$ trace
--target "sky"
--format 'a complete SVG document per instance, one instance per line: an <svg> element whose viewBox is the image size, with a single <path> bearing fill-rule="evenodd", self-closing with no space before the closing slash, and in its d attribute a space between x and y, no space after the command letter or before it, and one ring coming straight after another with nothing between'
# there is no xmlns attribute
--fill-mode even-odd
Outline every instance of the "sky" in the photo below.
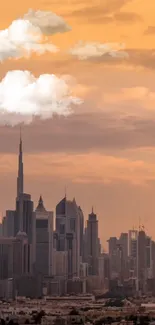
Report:
<svg viewBox="0 0 155 325"><path fill-rule="evenodd" d="M47 120L36 120L22 128L24 157L25 191L31 194L36 206L38 198L42 194L46 208L50 210L54 209L57 202L62 199L66 190L68 199L76 198L77 203L83 210L86 219L93 206L99 220L99 232L103 246L106 247L106 240L111 236L119 236L120 232L125 232L134 227L138 227L139 222L145 226L146 232L155 239L155 89L155 24L154 20L155 0L141 0L82 0L55 1L43 0L12 1L6 0L0 2L0 31L8 28L12 21L26 14L29 9L50 11L62 17L72 29L64 33L59 33L49 36L52 43L59 48L59 52L53 53L45 53L41 55L32 54L29 58L7 59L0 63L0 79L2 80L9 70L29 70L36 77L42 74L68 75L72 76L72 91L74 96L81 98L83 102L73 108L73 113L68 116L56 116ZM0 132L0 211L4 215L6 210L15 208L18 145L19 139L19 125L13 127L1 125ZM103 54L103 44L113 43L123 48L120 56L112 55L110 50Z"/></svg>

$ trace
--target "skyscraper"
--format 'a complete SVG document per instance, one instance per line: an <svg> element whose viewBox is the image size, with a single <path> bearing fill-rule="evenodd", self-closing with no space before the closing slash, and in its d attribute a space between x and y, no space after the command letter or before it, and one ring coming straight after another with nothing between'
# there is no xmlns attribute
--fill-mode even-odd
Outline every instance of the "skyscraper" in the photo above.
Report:
<svg viewBox="0 0 155 325"><path fill-rule="evenodd" d="M89 275L98 275L98 264L99 250L98 231L98 222L96 214L95 215L92 207L92 212L89 214L87 222L86 236L87 254L88 261L89 267Z"/></svg>
<svg viewBox="0 0 155 325"><path fill-rule="evenodd" d="M56 231L54 236L55 238L55 246L56 250L61 251L66 251L68 258L68 277L71 278L75 276L79 276L79 271L81 258L80 253L80 240L82 236L81 233L83 233L82 226L82 212L77 205L74 198L73 201L67 200L66 196L56 205Z"/></svg>
<svg viewBox="0 0 155 325"><path fill-rule="evenodd" d="M129 250L130 268L130 277L138 279L138 231L136 230L129 230L128 239L129 237Z"/></svg>
<svg viewBox="0 0 155 325"><path fill-rule="evenodd" d="M0 279L3 279L15 277L23 275L29 273L29 253L28 246L27 237L24 238L22 233L19 232L16 238L14 237L4 237L0 238Z"/></svg>
<svg viewBox="0 0 155 325"><path fill-rule="evenodd" d="M29 194L24 193L24 177L23 162L23 158L22 141L21 132L20 135L19 149L18 162L18 166L17 187L16 208L15 212L14 221L14 236L18 236L17 235L19 231L21 236L23 232L23 237L24 239L26 233L26 235L28 239L29 250L30 260L30 268L28 268L32 271L33 266L34 262L34 228L35 224L33 223L35 222L33 208L33 203L31 199L31 195Z"/></svg>
<svg viewBox="0 0 155 325"><path fill-rule="evenodd" d="M146 288L146 284L147 268L146 248L146 244L147 244L145 231L141 230L140 230L138 234L138 274L139 290L144 293Z"/></svg>
<svg viewBox="0 0 155 325"><path fill-rule="evenodd" d="M124 279L128 277L128 233L121 233L119 240L119 245L121 249L122 253L122 270L121 268L122 278Z"/></svg>
<svg viewBox="0 0 155 325"><path fill-rule="evenodd" d="M37 207L35 211L35 264L35 271L43 275L52 275L53 273L53 220L53 213L52 211L48 211L45 209L43 201L42 196L40 196L39 201Z"/></svg>
<svg viewBox="0 0 155 325"><path fill-rule="evenodd" d="M23 163L23 159L22 144L21 129L20 132L19 150L18 157L18 165L17 184L17 188L16 205L16 209L14 210L7 210L6 213L5 217L3 219L3 236L11 237L11 236L15 237L20 229L20 231L23 231L23 198L24 182Z"/></svg>
<svg viewBox="0 0 155 325"><path fill-rule="evenodd" d="M17 197L19 200L20 195L23 194L24 188L24 181L23 164L23 159L22 144L21 129L20 131L20 138L19 147L18 164L18 168L17 185Z"/></svg>
<svg viewBox="0 0 155 325"><path fill-rule="evenodd" d="M153 274L152 256L152 242L151 237L147 236L146 239L146 262L147 274L147 278L152 278Z"/></svg>
<svg viewBox="0 0 155 325"><path fill-rule="evenodd" d="M116 261L117 257L117 249L118 239L115 237L110 237L108 241L108 247L110 262L110 270L111 278L113 278L117 277L117 265Z"/></svg>

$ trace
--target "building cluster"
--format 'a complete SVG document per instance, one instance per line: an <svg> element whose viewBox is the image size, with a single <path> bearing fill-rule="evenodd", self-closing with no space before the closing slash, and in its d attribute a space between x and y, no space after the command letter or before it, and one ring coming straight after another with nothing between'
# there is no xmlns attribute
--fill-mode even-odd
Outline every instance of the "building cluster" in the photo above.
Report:
<svg viewBox="0 0 155 325"><path fill-rule="evenodd" d="M140 226L138 230L133 229L126 233L121 233L120 238L112 237L108 240L109 250L110 276L109 286L111 291L125 293L132 296L135 294L143 295L148 294L155 294L155 242L147 235L145 231L144 226Z"/></svg>
<svg viewBox="0 0 155 325"><path fill-rule="evenodd" d="M112 237L108 240L109 252L105 254L102 250L98 233L98 222L97 217L93 210L89 215L85 226L83 211L77 203L75 199L71 201L65 196L56 206L55 212L46 210L41 195L36 209L34 209L34 205L30 194L24 193L24 182L22 140L20 138L18 167L17 188L15 210L7 210L0 226L0 298L14 298L18 296L24 296L34 298L45 296L73 294L102 293L109 291L114 294L122 293L133 294L138 293L155 292L155 242L150 239L146 234L144 229L132 230L127 233L122 233L119 239Z"/></svg>
<svg viewBox="0 0 155 325"><path fill-rule="evenodd" d="M47 211L43 202L42 195L35 210L34 205L30 194L24 193L24 178L23 163L22 140L20 138L18 164L17 190L15 210L7 210L0 226L1 235L0 238L0 298L7 297L23 296L32 297L42 297L42 295L63 295L73 293L82 293L91 292L96 287L95 282L100 287L98 276L98 260L100 253L100 241L98 235L98 221L93 209L88 218L87 225L84 232L84 216L81 208L77 204L75 200L69 201L66 196L56 205L55 216L53 211Z"/></svg>

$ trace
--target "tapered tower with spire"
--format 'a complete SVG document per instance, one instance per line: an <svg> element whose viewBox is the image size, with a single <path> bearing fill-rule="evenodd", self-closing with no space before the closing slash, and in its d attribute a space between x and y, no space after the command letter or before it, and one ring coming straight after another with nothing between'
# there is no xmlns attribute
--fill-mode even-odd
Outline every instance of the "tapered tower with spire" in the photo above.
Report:
<svg viewBox="0 0 155 325"><path fill-rule="evenodd" d="M24 182L23 165L23 157L22 144L22 140L21 127L20 130L20 137L19 148L18 165L18 169L17 186L17 198L19 198L22 193L23 195L24 186Z"/></svg>

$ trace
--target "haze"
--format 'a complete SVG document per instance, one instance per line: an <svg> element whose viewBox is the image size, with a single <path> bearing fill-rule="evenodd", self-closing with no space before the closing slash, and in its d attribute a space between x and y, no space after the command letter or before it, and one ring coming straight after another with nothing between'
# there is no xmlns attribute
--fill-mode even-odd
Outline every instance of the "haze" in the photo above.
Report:
<svg viewBox="0 0 155 325"><path fill-rule="evenodd" d="M63 196L67 187L67 197L74 197L83 210L86 218L93 205L100 221L100 236L104 244L111 235L117 235L121 232L138 225L139 216L151 236L155 238L154 222L155 214L155 76L155 51L154 47L155 33L155 25L154 20L155 4L154 0L149 0L149 4L144 0L125 1L121 0L83 1L78 0L64 1L44 1L28 0L24 3L18 0L11 2L7 0L0 2L0 10L3 14L0 20L0 30L7 28L16 17L23 16L30 8L51 11L63 17L72 30L51 36L52 43L60 49L56 54L45 53L41 56L32 55L30 59L5 60L0 68L0 79L4 77L9 70L30 70L36 77L42 74L70 75L76 79L76 83L73 88L73 94L85 101L79 106L74 108L74 114L66 117L61 116L45 121L37 121L23 127L23 141L25 176L25 190L32 194L32 198L36 203L42 193L47 209L51 210ZM0 129L0 186L1 190L0 203L1 211L5 213L6 208L14 208L14 200L16 187L17 165L17 156L19 136L19 127L2 127ZM107 54L87 56L87 52L81 59L81 48L76 55L71 51L81 40L88 44L93 42L102 44L109 43L126 44L120 56Z"/></svg>

